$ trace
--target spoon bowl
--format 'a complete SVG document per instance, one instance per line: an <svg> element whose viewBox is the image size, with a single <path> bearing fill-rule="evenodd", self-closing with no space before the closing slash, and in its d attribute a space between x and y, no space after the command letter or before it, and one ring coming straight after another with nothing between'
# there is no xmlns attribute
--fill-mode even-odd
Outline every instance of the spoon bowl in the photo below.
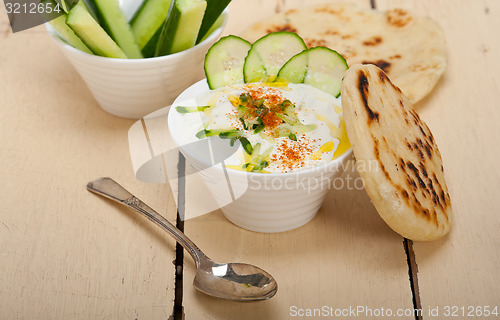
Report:
<svg viewBox="0 0 500 320"><path fill-rule="evenodd" d="M262 300L271 298L277 291L277 283L271 275L262 269L252 265L240 263L235 263L221 264L210 261L207 265L197 269L193 284L198 290L206 294L217 297L230 300L241 301Z"/></svg>
<svg viewBox="0 0 500 320"><path fill-rule="evenodd" d="M88 183L87 189L92 192L110 199L129 207L142 214L162 228L175 238L189 253L195 261L196 269L196 274L193 283L194 287L200 291L211 296L223 299L237 301L248 301L265 300L274 296L277 291L277 282L270 274L258 267L252 265L240 263L216 263L209 258L181 231L143 202L110 178L104 177L95 180Z"/></svg>

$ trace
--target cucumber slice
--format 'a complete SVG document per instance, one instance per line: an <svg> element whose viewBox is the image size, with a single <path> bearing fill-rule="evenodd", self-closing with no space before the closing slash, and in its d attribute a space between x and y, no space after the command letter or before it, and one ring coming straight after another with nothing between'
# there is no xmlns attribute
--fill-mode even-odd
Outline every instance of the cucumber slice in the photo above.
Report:
<svg viewBox="0 0 500 320"><path fill-rule="evenodd" d="M235 84L243 84L243 67L247 54L251 47L251 44L247 41L239 37L232 35L221 38L208 51L205 57L204 67L207 80L210 89L214 89L228 85Z"/></svg>
<svg viewBox="0 0 500 320"><path fill-rule="evenodd" d="M311 85L324 91L331 94L336 97L340 96L342 80L348 67L346 60L341 55L335 51L325 47L317 47L309 49L308 70L303 83Z"/></svg>
<svg viewBox="0 0 500 320"><path fill-rule="evenodd" d="M207 6L203 18L198 34L196 42L197 43L201 42L204 37L208 34L211 28L215 23L221 14L227 6L232 0L206 0Z"/></svg>
<svg viewBox="0 0 500 320"><path fill-rule="evenodd" d="M167 21L165 21L158 43L156 51L156 56L160 56L178 52L191 48L195 45L198 33L205 11L207 5L206 0L175 0L174 5L168 17Z"/></svg>
<svg viewBox="0 0 500 320"><path fill-rule="evenodd" d="M155 36L154 45L154 49L156 48L156 44L158 40L162 25L166 20L173 0L145 0L140 7L130 22L132 32L140 49L143 50L151 39Z"/></svg>
<svg viewBox="0 0 500 320"><path fill-rule="evenodd" d="M348 68L346 61L342 56L335 51L325 47L315 47L304 51L294 56L282 67L278 73L277 80L281 81L285 81L293 83L303 83L311 85L337 97L340 95L341 84L345 72Z"/></svg>
<svg viewBox="0 0 500 320"><path fill-rule="evenodd" d="M82 41L73 31L70 27L66 24L67 14L63 14L52 11L52 13L44 12L44 17L48 22L56 31L63 40L75 48L86 53L93 54L93 53ZM42 0L41 3L49 3L55 6L54 2L50 0Z"/></svg>
<svg viewBox="0 0 500 320"><path fill-rule="evenodd" d="M244 78L246 83L255 82L263 80L273 80L277 75L282 66L293 56L307 49L303 40L295 33L283 31L268 34L255 42L248 53L244 66Z"/></svg>
<svg viewBox="0 0 500 320"><path fill-rule="evenodd" d="M95 10L101 25L104 29L122 49L129 58L138 59L143 57L139 48L135 41L133 34L125 16L119 5L117 0L90 0L91 3Z"/></svg>
<svg viewBox="0 0 500 320"><path fill-rule="evenodd" d="M260 55L254 51L253 55L249 52L245 59L243 69L244 83L256 82L260 80L268 78L268 74L264 65L264 62Z"/></svg>
<svg viewBox="0 0 500 320"><path fill-rule="evenodd" d="M112 58L121 58L126 59L127 57L125 53L121 49L98 23L93 18L85 7L79 1L69 12L67 18L66 23L74 32L87 46L91 50L96 54L99 55Z"/></svg>
<svg viewBox="0 0 500 320"><path fill-rule="evenodd" d="M294 56L287 61L279 71L277 77L277 81L286 81L292 83L303 83L306 77L308 69L308 65L309 51L305 50L300 53Z"/></svg>

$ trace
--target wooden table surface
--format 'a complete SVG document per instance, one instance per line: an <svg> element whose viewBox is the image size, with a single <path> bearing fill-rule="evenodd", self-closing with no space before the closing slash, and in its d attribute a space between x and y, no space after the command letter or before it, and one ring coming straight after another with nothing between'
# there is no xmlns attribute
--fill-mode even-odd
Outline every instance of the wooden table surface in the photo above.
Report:
<svg viewBox="0 0 500 320"><path fill-rule="evenodd" d="M184 222L185 232L209 255L219 261L238 261L256 264L273 274L279 283L278 294L269 301L250 303L227 302L203 295L193 288L194 266L188 255L177 272L183 279L182 289L175 293L175 242L145 218L86 191L86 182L101 176L111 176L173 222L176 218L175 202L169 184L149 184L137 180L131 166L127 134L134 121L109 115L100 109L81 79L41 26L18 33L11 33L4 7L0 11L0 179L0 319L178 319L182 311L187 319L420 319L471 319L468 315L473 308L472 319L500 319L500 130L497 123L500 119L500 83L497 76L500 71L500 2L496 0L457 1L441 0L350 0L361 7L382 9L401 7L420 15L428 15L437 20L447 37L448 67L432 93L415 106L431 129L440 147L454 212L452 231L444 239L433 242L407 242L390 229L379 217L363 190L332 190L316 217L303 227L289 232L274 234L255 233L235 227L217 211ZM288 0L233 0L230 6L231 15L224 34L239 34L253 22L281 10L322 1ZM307 317L300 316L319 308L323 313ZM422 315L415 316L414 308L422 309Z"/></svg>

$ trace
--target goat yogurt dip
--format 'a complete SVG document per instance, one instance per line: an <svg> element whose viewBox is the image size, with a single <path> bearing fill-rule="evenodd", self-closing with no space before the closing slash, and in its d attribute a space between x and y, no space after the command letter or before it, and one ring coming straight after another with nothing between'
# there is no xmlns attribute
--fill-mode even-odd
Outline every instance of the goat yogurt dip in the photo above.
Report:
<svg viewBox="0 0 500 320"><path fill-rule="evenodd" d="M224 140L227 145L235 148L224 161L226 167L242 171L268 173L284 173L308 169L335 159L350 148L344 122L340 99L309 85L303 84L261 82L239 85L232 85L208 91L174 109L180 114L181 128L186 143L193 143L209 137L213 137Z"/></svg>

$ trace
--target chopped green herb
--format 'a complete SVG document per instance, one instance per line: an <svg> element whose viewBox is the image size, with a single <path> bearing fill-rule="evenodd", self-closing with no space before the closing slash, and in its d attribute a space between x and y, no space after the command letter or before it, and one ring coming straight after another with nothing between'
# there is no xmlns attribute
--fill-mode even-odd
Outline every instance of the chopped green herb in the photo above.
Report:
<svg viewBox="0 0 500 320"><path fill-rule="evenodd" d="M281 137L289 137L292 132L291 130L291 126L285 122L278 127L278 136Z"/></svg>
<svg viewBox="0 0 500 320"><path fill-rule="evenodd" d="M253 149L251 143L244 137L242 137L239 139L241 143L243 148L247 154L251 155Z"/></svg>
<svg viewBox="0 0 500 320"><path fill-rule="evenodd" d="M237 130L231 130L223 131L219 133L219 137L224 139L227 138L237 138L242 136L242 132L241 131L236 129Z"/></svg>
<svg viewBox="0 0 500 320"><path fill-rule="evenodd" d="M261 144L262 143L257 143L253 148L252 153L252 157L251 162L254 163L258 163L259 155Z"/></svg>
<svg viewBox="0 0 500 320"><path fill-rule="evenodd" d="M263 106L263 105L265 101L265 99L257 99L259 100L255 100L253 104L254 104L254 106L258 108Z"/></svg>
<svg viewBox="0 0 500 320"><path fill-rule="evenodd" d="M217 135L222 138L228 138L241 135L241 132L238 130L230 130L212 129L210 130L204 129L195 134L198 139L201 139L212 136L217 136Z"/></svg>
<svg viewBox="0 0 500 320"><path fill-rule="evenodd" d="M277 116L285 122L293 126L301 124L300 123L300 121L294 110L293 110L288 113L284 113L282 114L276 113L276 117Z"/></svg>
<svg viewBox="0 0 500 320"><path fill-rule="evenodd" d="M177 106L175 107L177 112L185 114L186 113L191 113L203 111L208 108L210 108L210 106L198 106L194 107L184 106Z"/></svg>
<svg viewBox="0 0 500 320"><path fill-rule="evenodd" d="M284 100L281 104L280 106L282 111L286 111L284 110L290 107L295 107L291 101L289 100Z"/></svg>
<svg viewBox="0 0 500 320"><path fill-rule="evenodd" d="M238 138L234 137L230 139L230 146L233 147L236 140L238 140Z"/></svg>
<svg viewBox="0 0 500 320"><path fill-rule="evenodd" d="M258 133L263 130L265 126L263 120L260 118L258 118L257 121L257 123L253 124L252 128L254 132L254 133Z"/></svg>
<svg viewBox="0 0 500 320"><path fill-rule="evenodd" d="M238 116L245 119L251 117L251 113L249 109L243 105L239 105L237 108Z"/></svg>
<svg viewBox="0 0 500 320"><path fill-rule="evenodd" d="M268 162L264 160L256 164L255 165L251 163L246 163L248 164L244 165L244 169L246 169L250 167L250 171L255 172L260 172L270 164Z"/></svg>
<svg viewBox="0 0 500 320"><path fill-rule="evenodd" d="M202 139L207 137L207 130L204 129L196 133L196 137L199 139Z"/></svg>
<svg viewBox="0 0 500 320"><path fill-rule="evenodd" d="M256 113L259 117L263 117L270 111L267 107L263 106L260 106L256 107Z"/></svg>
<svg viewBox="0 0 500 320"><path fill-rule="evenodd" d="M251 100L252 100L251 95L248 93L242 93L239 98L243 103L245 103Z"/></svg>
<svg viewBox="0 0 500 320"><path fill-rule="evenodd" d="M294 126L293 127L294 133L297 134L301 135L302 134L316 129L318 127L314 124L309 124L307 125L299 124Z"/></svg>
<svg viewBox="0 0 500 320"><path fill-rule="evenodd" d="M241 122L243 126L243 128L244 130L248 130L248 128L243 118L244 117L240 117L239 119Z"/></svg>
<svg viewBox="0 0 500 320"><path fill-rule="evenodd" d="M274 147L272 146L270 147L266 150L265 150L261 156L262 156L262 159L266 158L271 152L272 151Z"/></svg>

